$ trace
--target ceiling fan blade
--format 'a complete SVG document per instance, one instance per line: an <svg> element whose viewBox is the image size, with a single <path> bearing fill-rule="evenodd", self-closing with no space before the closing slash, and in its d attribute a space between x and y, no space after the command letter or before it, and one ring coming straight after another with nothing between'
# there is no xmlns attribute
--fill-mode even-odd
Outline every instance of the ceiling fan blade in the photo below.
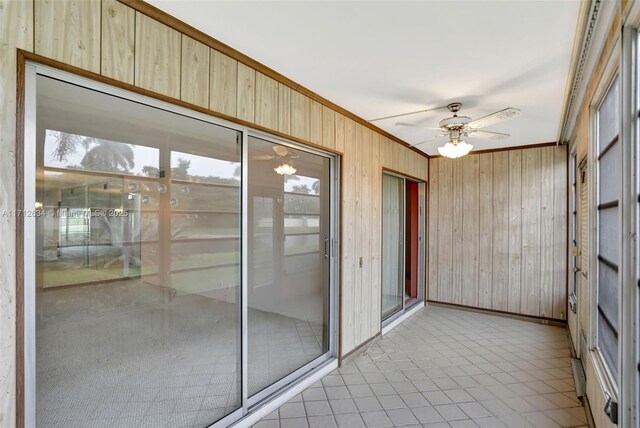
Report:
<svg viewBox="0 0 640 428"><path fill-rule="evenodd" d="M425 129L435 130L439 131L442 129L438 127L433 127L416 124L409 123L403 122L399 122L394 125L400 126L413 127L417 127Z"/></svg>
<svg viewBox="0 0 640 428"><path fill-rule="evenodd" d="M493 140L503 140L509 138L509 134L494 132L478 130L472 130L468 132L468 136L473 138L477 138Z"/></svg>
<svg viewBox="0 0 640 428"><path fill-rule="evenodd" d="M442 109L448 107L446 106L441 106L437 107L421 110L416 111L407 113L394 115L367 120L370 122L378 121L388 119L400 117L410 115L432 111Z"/></svg>
<svg viewBox="0 0 640 428"><path fill-rule="evenodd" d="M520 110L515 108L511 107L504 109L475 120L467 124L468 127L474 129L478 129L486 127L499 122L505 120L520 116L522 114Z"/></svg>
<svg viewBox="0 0 640 428"><path fill-rule="evenodd" d="M271 160L275 158L277 156L271 155L258 155L250 157L254 160Z"/></svg>
<svg viewBox="0 0 640 428"><path fill-rule="evenodd" d="M277 155L283 157L281 156L286 156L289 152L287 148L283 146L275 145L272 148Z"/></svg>
<svg viewBox="0 0 640 428"><path fill-rule="evenodd" d="M448 136L447 134L440 134L425 140L424 140L413 145L413 147L434 141Z"/></svg>

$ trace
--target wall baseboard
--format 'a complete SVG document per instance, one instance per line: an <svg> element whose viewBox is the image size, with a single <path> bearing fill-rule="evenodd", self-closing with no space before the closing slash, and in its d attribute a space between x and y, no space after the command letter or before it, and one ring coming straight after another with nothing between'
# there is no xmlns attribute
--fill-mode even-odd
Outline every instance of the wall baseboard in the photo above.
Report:
<svg viewBox="0 0 640 428"><path fill-rule="evenodd" d="M559 327L566 327L567 324L565 320L554 319L514 313L496 310L468 306L450 303L431 300L428 300L427 305L446 307L465 310L473 312L481 313L498 316L521 320L524 321L532 322Z"/></svg>
<svg viewBox="0 0 640 428"><path fill-rule="evenodd" d="M367 349L372 343L381 338L381 333L379 333L365 341L355 348L350 351L341 358L340 363L340 368L345 364L350 362L363 351Z"/></svg>

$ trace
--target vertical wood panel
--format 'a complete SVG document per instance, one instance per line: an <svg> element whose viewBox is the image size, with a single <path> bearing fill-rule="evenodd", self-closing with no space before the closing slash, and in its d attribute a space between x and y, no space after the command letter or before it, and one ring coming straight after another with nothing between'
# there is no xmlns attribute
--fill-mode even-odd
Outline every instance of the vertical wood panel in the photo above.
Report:
<svg viewBox="0 0 640 428"><path fill-rule="evenodd" d="M488 153L478 156L479 160L479 247L478 264L479 268L478 285L478 306L482 308L492 308L493 256L493 220L494 216L493 207L493 153Z"/></svg>
<svg viewBox="0 0 640 428"><path fill-rule="evenodd" d="M322 139L322 105L314 100L310 100L310 107L309 130L309 141L315 144L320 144Z"/></svg>
<svg viewBox="0 0 640 428"><path fill-rule="evenodd" d="M370 335L372 336L378 332L381 318L381 289L382 237L381 231L382 229L382 171L380 163L380 134L371 131L372 136L371 163L371 173L370 212L371 220L370 224L371 246L372 250L371 263L372 267L371 278L372 287L371 292L370 309L372 312L371 324L372 328Z"/></svg>
<svg viewBox="0 0 640 428"><path fill-rule="evenodd" d="M325 147L332 149L336 149L336 145L335 126L335 112L331 109L323 105L322 110L322 137L321 144ZM378 138L377 144L378 152L380 147L379 138L379 134L375 133L375 137Z"/></svg>
<svg viewBox="0 0 640 428"><path fill-rule="evenodd" d="M492 228L493 234L492 249L492 264L493 268L492 277L492 308L496 310L508 311L509 275L509 152L497 152L493 154L493 223Z"/></svg>
<svg viewBox="0 0 640 428"><path fill-rule="evenodd" d="M211 49L210 54L210 109L232 117L236 117L236 106L238 65L237 61L215 50Z"/></svg>
<svg viewBox="0 0 640 428"><path fill-rule="evenodd" d="M427 299L437 300L438 291L438 270L439 268L437 255L439 251L438 242L438 233L440 220L438 214L438 200L439 184L438 177L439 159L434 159L429 161L428 202L428 215L427 219L428 229L428 278Z"/></svg>
<svg viewBox="0 0 640 428"><path fill-rule="evenodd" d="M452 263L452 200L450 196L452 193L452 161L444 158L439 160L439 172L438 182L440 183L438 197L439 195L438 208L438 218L440 222L438 234L438 293L437 300L446 302L451 301Z"/></svg>
<svg viewBox="0 0 640 428"><path fill-rule="evenodd" d="M309 117L310 113L309 98L302 94L292 89L291 94L291 135L309 141Z"/></svg>
<svg viewBox="0 0 640 428"><path fill-rule="evenodd" d="M281 83L278 83L278 131L287 134L291 134L291 89Z"/></svg>
<svg viewBox="0 0 640 428"><path fill-rule="evenodd" d="M450 296L451 302L458 304L462 304L462 296L464 283L463 270L463 266L464 262L463 257L463 213L464 203L463 192L464 186L463 167L463 163L458 161L452 161L452 192L448 197L452 198L452 213L448 220L452 225L452 282L450 286L451 290Z"/></svg>
<svg viewBox="0 0 640 428"><path fill-rule="evenodd" d="M335 149L340 152L345 153L345 117L337 112L335 115ZM345 167L343 164L343 171Z"/></svg>
<svg viewBox="0 0 640 428"><path fill-rule="evenodd" d="M3 3L0 9L0 104L0 160L0 211L9 212L16 209L16 138L17 48L33 51L34 2L12 1ZM0 252L0 309L0 425L9 427L18 426L21 420L16 420L16 383L21 374L17 373L16 350L16 297L16 238L16 216L7 216L0 221L0 235L2 239L2 246Z"/></svg>
<svg viewBox="0 0 640 428"><path fill-rule="evenodd" d="M523 150L522 161L522 268L521 312L529 315L538 315L540 308L540 211L541 200L540 177L541 153L539 148Z"/></svg>
<svg viewBox="0 0 640 428"><path fill-rule="evenodd" d="M508 231L509 237L509 283L508 312L520 313L521 308L520 301L521 292L522 256L522 150L509 151L509 227Z"/></svg>
<svg viewBox="0 0 640 428"><path fill-rule="evenodd" d="M130 84L134 84L134 56L135 34L135 10L115 0L102 0L102 25L101 48L101 73L105 76Z"/></svg>
<svg viewBox="0 0 640 428"><path fill-rule="evenodd" d="M463 173L463 216L462 220L463 226L462 276L463 280L462 287L462 304L470 306L476 306L478 302L478 245L479 225L478 221L479 211L479 196L478 192L479 180L479 156L473 156L462 157Z"/></svg>
<svg viewBox="0 0 640 428"><path fill-rule="evenodd" d="M554 258L554 163L554 155L555 147L545 147L540 150L540 242L540 279L539 310L537 315L545 317L553 317L553 272L555 263Z"/></svg>
<svg viewBox="0 0 640 428"><path fill-rule="evenodd" d="M353 314L354 321L356 344L364 335L362 331L363 325L367 322L361 318L366 318L367 313L363 313L362 290L362 281L363 269L368 266L368 261L363 255L362 243L363 239L361 235L362 231L362 170L362 126L356 123L354 126L354 139L352 143L354 147L352 158L354 163L352 167L355 171L353 184L354 188L353 200L354 206L351 216L355 217L354 222L354 230L357 232L352 236L354 257L356 264L354 268L354 290L353 294L354 302L354 307L359 315L356 319Z"/></svg>
<svg viewBox="0 0 640 428"><path fill-rule="evenodd" d="M100 73L100 28L101 4L100 0L35 0L35 53L96 73Z"/></svg>
<svg viewBox="0 0 640 428"><path fill-rule="evenodd" d="M181 81L181 100L206 108L209 106L210 48L202 43L183 35L182 38L182 49L181 56L182 60Z"/></svg>
<svg viewBox="0 0 640 428"><path fill-rule="evenodd" d="M181 34L175 30L136 11L135 73L135 84L142 88L178 99L180 98L181 60Z"/></svg>
<svg viewBox="0 0 640 428"><path fill-rule="evenodd" d="M355 329L355 323L359 308L355 306L355 289L356 271L358 267L358 260L355 252L356 230L356 202L355 204L357 174L355 160L355 122L348 118L344 118L344 162L342 175L343 179L343 208L342 227L345 234L342 240L343 258L342 273L343 319L341 323L343 331L343 352L346 352L359 344Z"/></svg>
<svg viewBox="0 0 640 428"><path fill-rule="evenodd" d="M254 122L255 102L255 84L256 74L255 70L241 63L238 63L238 75L237 98L237 118L250 122Z"/></svg>
<svg viewBox="0 0 640 428"><path fill-rule="evenodd" d="M554 166L553 170L554 178L554 201L553 216L554 220L553 247L553 318L562 319L566 319L567 315L566 311L567 291L566 285L567 279L567 221L562 221L568 217L568 203L567 196L568 186L567 147L554 147Z"/></svg>
<svg viewBox="0 0 640 428"><path fill-rule="evenodd" d="M262 126L272 129L278 129L278 112L279 108L278 99L278 82L261 73L257 72L256 75L256 98L255 123Z"/></svg>
<svg viewBox="0 0 640 428"><path fill-rule="evenodd" d="M359 270L360 276L358 285L359 289L358 295L360 301L361 313L361 333L360 337L364 340L371 336L371 324L372 314L371 302L372 286L371 279L372 265L371 242L371 214L370 209L371 189L370 184L371 152L364 148L371 145L371 139L369 130L358 123L356 131L356 136L358 148L358 156L357 160L360 171L359 174L359 185L357 198L359 222L359 231L357 239L359 247L357 253L364 260L363 267Z"/></svg>

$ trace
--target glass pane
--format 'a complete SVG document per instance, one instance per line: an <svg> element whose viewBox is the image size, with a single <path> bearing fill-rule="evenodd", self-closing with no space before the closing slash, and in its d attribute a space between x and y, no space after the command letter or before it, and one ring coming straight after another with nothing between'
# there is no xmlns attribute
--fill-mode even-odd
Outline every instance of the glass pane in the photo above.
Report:
<svg viewBox="0 0 640 428"><path fill-rule="evenodd" d="M598 316L598 346L600 350L608 368L617 379L617 351L618 341L615 333L606 321L603 315L599 311Z"/></svg>
<svg viewBox="0 0 640 428"><path fill-rule="evenodd" d="M617 339L618 321L618 273L601 262L598 262L598 324L597 328L598 336L598 345L611 371L617 373L617 351L618 343Z"/></svg>
<svg viewBox="0 0 640 428"><path fill-rule="evenodd" d="M599 216L598 239L598 254L615 264L618 264L618 207L610 207L612 208L600 209L598 212Z"/></svg>
<svg viewBox="0 0 640 428"><path fill-rule="evenodd" d="M618 160L620 143L616 143L605 153L599 161L598 169L599 173L599 204L615 201L619 200L618 191L618 177L619 173Z"/></svg>
<svg viewBox="0 0 640 428"><path fill-rule="evenodd" d="M610 88L598 111L597 117L598 123L598 153L601 153L618 133L619 121L619 111L618 80L616 79Z"/></svg>
<svg viewBox="0 0 640 428"><path fill-rule="evenodd" d="M404 179L387 174L383 174L383 209L382 264L382 319L386 318L402 309L402 304L404 292L403 281L403 244L404 228L403 224L404 212Z"/></svg>
<svg viewBox="0 0 640 428"><path fill-rule="evenodd" d="M617 272L601 262L598 262L598 278L599 282L598 299L598 306L605 314L613 326L613 330L617 331L618 319L618 276Z"/></svg>
<svg viewBox="0 0 640 428"><path fill-rule="evenodd" d="M240 230L240 149L235 131L39 76L37 83L37 119L38 153L37 200L43 204L44 215L37 219L36 362L36 416L38 426L140 426L144 423L159 427L207 426L240 407Z"/></svg>
<svg viewBox="0 0 640 428"><path fill-rule="evenodd" d="M329 159L313 154L249 137L249 208L249 243L248 323L248 391L251 396L260 391L329 351L329 266L324 254L325 241L329 236Z"/></svg>

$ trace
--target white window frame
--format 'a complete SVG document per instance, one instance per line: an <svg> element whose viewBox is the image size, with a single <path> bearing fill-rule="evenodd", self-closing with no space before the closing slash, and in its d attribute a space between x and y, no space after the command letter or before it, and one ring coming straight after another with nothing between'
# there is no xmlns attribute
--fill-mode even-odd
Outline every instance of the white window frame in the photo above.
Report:
<svg viewBox="0 0 640 428"><path fill-rule="evenodd" d="M640 19L636 18L632 24L624 27L622 37L621 78L621 154L620 173L621 177L620 200L621 221L620 226L621 245L619 274L621 283L619 292L620 306L620 320L621 326L619 362L620 368L620 390L621 402L619 408L619 426L637 426L640 419L638 402L640 395L640 360L638 315L640 314L640 298L639 283L640 273L639 258L640 250L637 237L640 225L639 193L640 189L639 177L640 173L640 114L640 56L640 36L637 29L640 25ZM636 7L636 14L629 14L637 16L640 7Z"/></svg>
<svg viewBox="0 0 640 428"><path fill-rule="evenodd" d="M619 52L620 42L618 41L611 51L611 55L606 60L606 65L591 101L589 112L589 168L593 173L589 174L589 224L590 228L589 241L589 315L589 329L588 346L593 358L597 370L602 380L604 389L614 400L619 401L619 384L618 380L608 366L598 346L598 275L597 270L598 262L597 258L598 246L598 194L599 188L597 112L615 79L620 76L619 69L620 57ZM618 355L620 352L620 341L618 337ZM618 274L618 282L619 288L621 279ZM619 217L622 210L618 210ZM619 319L619 330L621 324Z"/></svg>

